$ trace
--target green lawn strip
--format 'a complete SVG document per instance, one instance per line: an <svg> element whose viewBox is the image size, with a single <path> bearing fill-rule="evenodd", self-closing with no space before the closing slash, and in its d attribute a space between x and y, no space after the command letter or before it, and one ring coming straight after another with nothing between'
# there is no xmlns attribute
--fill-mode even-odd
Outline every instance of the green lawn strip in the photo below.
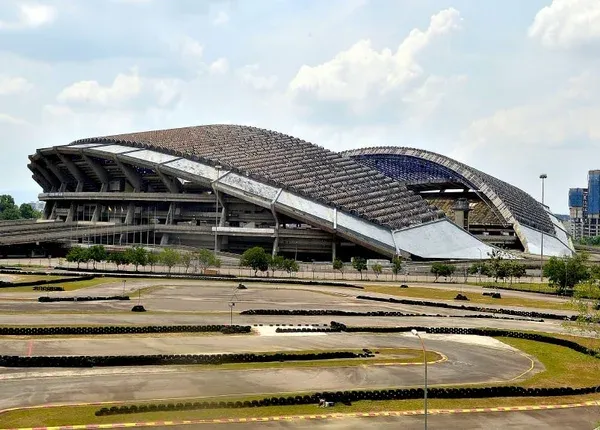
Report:
<svg viewBox="0 0 600 430"><path fill-rule="evenodd" d="M466 292L462 292L469 298L469 302L456 301L457 304L461 304L468 305L473 303L476 304L495 305L503 307L510 306L514 307L533 308L561 310L572 310L572 305L568 302L547 301L540 299L530 299L514 297L504 297L500 299L495 299L478 293ZM372 292L413 299L424 299L453 300L460 291L460 286L451 290L432 288L419 287L401 288L390 286L378 286L370 285L365 287L365 293Z"/></svg>
<svg viewBox="0 0 600 430"><path fill-rule="evenodd" d="M53 284L47 286L59 287L57 286L64 287L64 291L73 291L89 287L97 286L103 284L116 283L121 281L125 278L98 277L93 279L78 281ZM0 289L0 293L5 292L35 292L41 294L49 293L55 295L60 295L61 291L54 291L50 292L42 291L34 291L32 286L25 287L9 287Z"/></svg>
<svg viewBox="0 0 600 430"><path fill-rule="evenodd" d="M566 386L577 387L592 386L600 384L600 359L583 354L562 346L516 338L497 337L497 339L522 351L537 358L545 367L545 371L536 374L517 384L526 387L561 387Z"/></svg>
<svg viewBox="0 0 600 430"><path fill-rule="evenodd" d="M520 283L514 282L511 284L508 282L505 283L501 282L493 283L495 282L468 282L468 285L471 285L491 288L498 286L503 288L499 291L501 292L502 289L508 289L517 291L537 293L556 293L556 288L551 286L546 283Z"/></svg>
<svg viewBox="0 0 600 430"><path fill-rule="evenodd" d="M182 411L142 413L104 416L97 417L93 414L102 407L108 407L116 404L97 406L61 406L46 408L24 409L6 412L0 415L0 427L5 428L33 428L41 426L52 426L168 421L173 420L197 420L206 419L309 415L322 414L423 410L423 399L413 400L359 401L349 405L337 404L330 408L322 409L314 405L276 406L253 408L197 410ZM600 395L524 398L520 397L510 398L470 399L429 399L428 404L429 409L444 409L481 408L507 406L569 404L600 400ZM240 401L260 399L268 396L255 396L239 398L227 397L216 398L184 399L173 400L172 402L217 401ZM120 404L140 404L142 403L124 402ZM155 401L152 403L169 403L165 401Z"/></svg>

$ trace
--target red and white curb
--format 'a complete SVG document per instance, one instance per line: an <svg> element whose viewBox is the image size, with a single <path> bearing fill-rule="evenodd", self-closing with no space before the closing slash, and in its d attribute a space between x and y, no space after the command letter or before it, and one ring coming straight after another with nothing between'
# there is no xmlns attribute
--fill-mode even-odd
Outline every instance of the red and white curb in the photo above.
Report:
<svg viewBox="0 0 600 430"><path fill-rule="evenodd" d="M382 417L395 417L423 415L424 410L412 410L410 411L395 411L364 413L343 413L304 415L278 416L265 417L208 419L186 420L174 420L141 422L94 424L28 428L12 429L8 430L73 430L106 429L164 426L175 426L197 424L226 424L272 422L284 422L304 420L313 420ZM504 407L458 409L434 409L427 412L431 415L439 415L469 413L512 412L566 409L583 407L600 406L600 401L589 401L580 403L553 405L514 406Z"/></svg>

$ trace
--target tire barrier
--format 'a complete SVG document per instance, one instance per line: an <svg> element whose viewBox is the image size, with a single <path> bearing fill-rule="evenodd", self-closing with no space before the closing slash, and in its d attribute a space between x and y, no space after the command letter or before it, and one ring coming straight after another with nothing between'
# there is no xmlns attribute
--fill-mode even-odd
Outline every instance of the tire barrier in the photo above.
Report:
<svg viewBox="0 0 600 430"><path fill-rule="evenodd" d="M484 291L483 296L488 296L495 299L499 299L501 298L501 294L497 292L485 292Z"/></svg>
<svg viewBox="0 0 600 430"><path fill-rule="evenodd" d="M146 310L143 305L134 305L131 311L134 312L146 312Z"/></svg>
<svg viewBox="0 0 600 430"><path fill-rule="evenodd" d="M238 290L244 290L248 288L244 285L240 283L237 287Z"/></svg>
<svg viewBox="0 0 600 430"><path fill-rule="evenodd" d="M157 404L148 403L139 405L126 405L101 408L95 412L95 416L103 416L155 412L161 412L218 409L232 409L277 406L304 405L318 404L323 400L330 402L348 405L358 401L414 400L424 398L424 392L423 388L405 388L401 389L391 389L356 391L319 392L310 395L279 397L266 397L260 400L230 401L217 401L165 403ZM542 388L526 388L518 386L492 386L484 387L446 388L430 387L427 391L428 398L445 399L472 399L506 397L553 397L591 394L600 391L600 386L582 387L578 388L568 387Z"/></svg>
<svg viewBox="0 0 600 430"><path fill-rule="evenodd" d="M457 295L454 300L470 301L469 300L467 296L460 293L458 294Z"/></svg>
<svg viewBox="0 0 600 430"><path fill-rule="evenodd" d="M544 322L544 320L539 318L513 317L505 317L494 315L481 314L461 315L425 314L417 314L419 313L410 314L397 311L370 311L366 312L335 310L308 310L253 309L240 312L240 315L261 315L300 316L335 316L378 317L424 317L447 318L470 318L497 319L519 321Z"/></svg>
<svg viewBox="0 0 600 430"><path fill-rule="evenodd" d="M523 339L536 341L566 347L573 350L596 358L600 358L600 351L588 348L576 342L543 334L498 329L478 328L435 327L401 327L379 326L372 327L352 326L347 326L342 323L332 321L329 327L345 332L409 332L414 329L418 331L422 331L432 334L451 334L472 335L494 337L506 337Z"/></svg>
<svg viewBox="0 0 600 430"><path fill-rule="evenodd" d="M104 326L72 327L68 326L46 327L0 327L0 336L42 336L65 335L102 335L125 334L143 334L166 333L179 333L224 332L242 334L251 332L251 327L235 325L231 326L225 325L181 325L179 326Z"/></svg>
<svg viewBox="0 0 600 430"><path fill-rule="evenodd" d="M219 365L235 363L264 363L294 361L312 361L338 359L348 359L372 357L375 355L364 352L358 353L347 351L329 351L331 352L309 353L304 354L291 352L267 354L253 353L215 354L166 355L116 356L0 356L0 366L7 367L68 367L72 368L93 367L177 365Z"/></svg>
<svg viewBox="0 0 600 430"><path fill-rule="evenodd" d="M51 292L56 291L64 291L64 288L59 286L55 287L51 286L34 286L33 289L33 291L47 291Z"/></svg>
<svg viewBox="0 0 600 430"><path fill-rule="evenodd" d="M38 302L76 302L99 301L105 301L126 300L126 301L130 300L129 296L112 296L100 297L102 296L95 297L91 296L73 297L55 297L43 296L38 298Z"/></svg>
<svg viewBox="0 0 600 430"><path fill-rule="evenodd" d="M93 275L79 276L74 276L70 274L66 274L68 278L40 280L33 281L19 282L10 282L0 281L0 288L22 287L33 286L47 285L61 283L66 283L75 282L94 279L97 276ZM40 273L33 272L31 274L40 275ZM22 275L23 271L18 274Z"/></svg>
<svg viewBox="0 0 600 430"><path fill-rule="evenodd" d="M384 298L369 296L361 296L356 297L357 299L375 301L408 305L412 305L428 307L435 307L487 313L493 313L517 316L530 318L534 318L575 321L577 319L577 315L564 315L532 311L522 311L511 309L501 309L463 305L456 305L448 303L438 302L434 302L423 300L397 299L395 298Z"/></svg>
<svg viewBox="0 0 600 430"><path fill-rule="evenodd" d="M404 284L400 285L400 288L408 288L408 285Z"/></svg>
<svg viewBox="0 0 600 430"><path fill-rule="evenodd" d="M425 391L421 388L404 388L402 389L393 389L354 391L320 392L311 395L280 397L266 397L260 400L244 401L223 401L129 405L106 407L96 410L95 415L99 416L166 411L183 411L187 410L247 408L272 406L317 404L324 400L330 402L348 404L363 400L376 401L422 399ZM600 392L600 386L576 387L525 387L510 385L483 387L430 387L427 392L428 398L449 399L463 399L509 397L549 397L582 395ZM600 352L588 348L575 342L542 334L493 329L438 327L379 327L375 328L361 327L348 327L343 324L332 321L330 327L345 331L372 331L368 329L393 329L397 332L409 332L413 329L435 334L467 334L485 336L520 338L563 346L584 354L600 358ZM373 356L371 351L364 349L366 356Z"/></svg>

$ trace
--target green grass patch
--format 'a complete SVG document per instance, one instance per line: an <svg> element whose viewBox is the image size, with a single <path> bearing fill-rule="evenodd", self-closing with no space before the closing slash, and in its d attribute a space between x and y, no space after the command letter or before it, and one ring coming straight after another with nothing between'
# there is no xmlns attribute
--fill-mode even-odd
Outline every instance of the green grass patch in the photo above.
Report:
<svg viewBox="0 0 600 430"><path fill-rule="evenodd" d="M551 286L547 283L523 283L513 282L512 284L509 282L500 282L496 283L492 282L469 282L468 285L473 285L485 287L494 287L498 286L503 288L501 289L506 289L525 292L540 293L556 293L556 288Z"/></svg>
<svg viewBox="0 0 600 430"><path fill-rule="evenodd" d="M561 310L572 310L572 306L568 301L562 302L539 299L531 299L512 297L503 297L500 299L494 299L488 296L484 296L480 293L468 292L462 292L469 298L469 302L456 301L457 304L463 304L467 305L471 303L478 304L519 307ZM461 290L459 285L452 289L448 289L419 287L401 288L392 286L385 286L367 285L364 292L372 292L413 299L453 300Z"/></svg>
<svg viewBox="0 0 600 430"><path fill-rule="evenodd" d="M526 387L560 387L564 386L579 387L598 385L600 381L600 359L589 356L572 350L566 347L528 340L515 338L498 337L499 340L537 358L545 366L545 371L535 374L518 385ZM578 337L575 341L580 342Z"/></svg>
<svg viewBox="0 0 600 430"><path fill-rule="evenodd" d="M129 279L123 278L98 277L93 279L80 281L51 284L47 286L63 287L65 291L73 291L85 288L98 286L98 285L118 283ZM48 293L44 291L34 291L32 285L27 287L12 287L0 289L0 293L5 292L34 292L42 294ZM136 279L136 281L148 281L148 279ZM58 291L59 292L48 292L51 294L59 294L62 292Z"/></svg>

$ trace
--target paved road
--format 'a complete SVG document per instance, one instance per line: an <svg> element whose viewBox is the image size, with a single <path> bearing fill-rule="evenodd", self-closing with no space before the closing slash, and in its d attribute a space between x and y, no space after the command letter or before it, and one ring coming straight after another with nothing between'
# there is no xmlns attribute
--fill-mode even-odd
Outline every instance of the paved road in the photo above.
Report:
<svg viewBox="0 0 600 430"><path fill-rule="evenodd" d="M594 428L596 423L600 421L600 407L595 407L555 410L537 411L455 414L451 415L429 415L428 420L428 427L433 430L461 429L478 430L532 429L589 430ZM417 430L423 429L423 415L418 416L369 418L353 418L322 420L292 421L240 424L208 424L162 427L153 427L162 430L222 430L226 429L241 430L285 430L289 429L302 430Z"/></svg>
<svg viewBox="0 0 600 430"><path fill-rule="evenodd" d="M0 408L63 402L126 400L204 396L233 395L303 391L337 390L379 387L420 385L422 378L422 366L366 366L362 367L241 370L206 371L201 369L170 366L136 368L60 369L2 369L0 376L3 396L0 400ZM444 336L428 335L427 344L430 349L443 352L449 360L430 366L429 378L432 384L449 384L506 380L516 377L531 368L531 360L523 354L493 340L487 340L488 345L477 345L468 342L475 340L476 336ZM249 340L239 337L222 339L228 349L283 349L351 346L355 347L376 346L381 347L402 345L417 347L415 339L407 336L382 335L376 336L325 335L300 337L256 337L254 345L243 345ZM197 339L197 350L218 350L224 347L218 340L205 337Z"/></svg>

